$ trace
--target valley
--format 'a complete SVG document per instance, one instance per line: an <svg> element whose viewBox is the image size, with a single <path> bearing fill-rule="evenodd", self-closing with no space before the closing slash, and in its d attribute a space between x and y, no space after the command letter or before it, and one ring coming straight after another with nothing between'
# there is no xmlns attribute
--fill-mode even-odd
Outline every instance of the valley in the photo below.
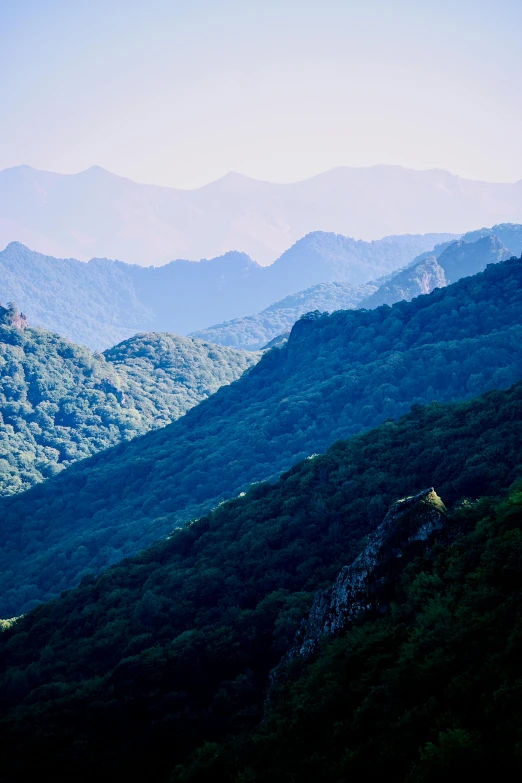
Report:
<svg viewBox="0 0 522 783"><path fill-rule="evenodd" d="M522 151L521 52L522 4L506 0L476 3L296 2L55 2L0 2L0 656L0 783L422 783L518 781L522 768Z"/></svg>
<svg viewBox="0 0 522 783"><path fill-rule="evenodd" d="M416 299L370 310L347 310L329 314L312 313L296 321L286 345L270 350L241 378L210 396L173 423L103 451L23 493L0 500L0 513L4 520L0 534L0 616L11 617L55 596L78 583L85 574L99 572L117 558L131 555L256 482L274 478L300 460L326 450L332 443L406 414L414 405L467 399L491 389L507 388L522 377L522 264L515 258L488 266L485 271Z"/></svg>

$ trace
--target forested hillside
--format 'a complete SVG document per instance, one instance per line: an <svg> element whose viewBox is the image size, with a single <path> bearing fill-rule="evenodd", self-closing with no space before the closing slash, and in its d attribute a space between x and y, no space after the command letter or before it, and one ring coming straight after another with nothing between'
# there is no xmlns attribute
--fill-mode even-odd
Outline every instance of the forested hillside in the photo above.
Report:
<svg viewBox="0 0 522 783"><path fill-rule="evenodd" d="M223 321L256 313L284 297L318 283L338 280L355 284L363 283L403 266L450 235L442 234L389 237L373 242L363 242L326 232L315 232L305 237L269 267L261 267L244 253L230 252L216 258L196 262L177 260L160 267L145 267L104 259L91 259L87 264L73 259L58 259L35 252L14 241L0 253L0 301L14 300L23 311L31 314L33 324L55 331L74 342L100 351L140 331L167 331L183 335Z"/></svg>
<svg viewBox="0 0 522 783"><path fill-rule="evenodd" d="M496 224L490 228L484 227L478 230L468 232L460 238L466 242L473 243L484 237L495 235L503 244L507 248L515 255L519 256L522 252L522 225L517 223L505 223L501 224Z"/></svg>
<svg viewBox="0 0 522 783"><path fill-rule="evenodd" d="M391 305L402 300L409 300L464 277L483 271L487 265L505 260L514 254L512 250L505 247L501 240L491 232L498 228L506 241L510 240L515 247L521 245L522 227L517 225L504 225L490 230L486 229L471 234L469 240L449 241L435 246L434 251L422 253L398 273L385 275L380 279L362 286L338 283L321 284L277 302L259 314L216 325L192 335L220 344L251 350L256 350L263 347L277 336L289 331L299 316L309 311L333 312L339 309L365 308L370 309L385 304Z"/></svg>
<svg viewBox="0 0 522 783"><path fill-rule="evenodd" d="M302 461L275 483L259 484L131 560L127 560L13 623L0 637L2 775L9 780L31 779L34 774L76 780L106 779L162 780L174 770L173 781L244 780L305 780L307 770L320 780L344 780L347 771L359 775L365 764L399 782L417 761L416 780L429 781L430 762L437 774L471 754L473 763L498 761L501 771L511 771L520 729L517 694L520 624L520 490L502 507L474 499L503 492L519 476L522 459L522 384L505 392L494 391L464 403L416 407L407 417L334 445L325 455ZM433 485L448 507L450 536L469 535L446 550L447 542L414 551L416 559L394 563L397 609L329 646L301 679L268 704L268 717L253 745L245 737L261 720L269 673L289 648L318 588L328 585L365 545L365 537L380 524L391 502ZM149 503L154 488L147 481L140 490L140 504ZM503 716L497 732L497 708Z"/></svg>
<svg viewBox="0 0 522 783"><path fill-rule="evenodd" d="M251 351L261 349L277 336L289 331L301 315L316 310L323 312L332 312L338 310L354 309L363 300L370 296L378 287L376 283L369 283L362 285L354 285L349 283L332 282L321 283L275 303L258 314L236 319L195 332L191 336L219 344Z"/></svg>
<svg viewBox="0 0 522 783"><path fill-rule="evenodd" d="M87 349L70 343L57 335L40 329L11 327L13 317L9 315L7 324L0 325L0 494L6 495L19 492L46 478L55 475L68 465L118 443L170 423L221 386L234 380L257 361L258 356L167 334L140 334L101 354L93 354Z"/></svg>
<svg viewBox="0 0 522 783"><path fill-rule="evenodd" d="M37 601L58 595L91 571L99 571L116 558L133 553L205 510L247 488L251 482L274 477L297 461L325 449L335 441L406 413L413 404L463 399L493 388L505 388L522 377L522 260L512 259L429 295L372 310L340 311L331 315L304 316L294 327L286 346L267 352L258 364L234 384L220 390L171 425L96 455L18 497L1 499L0 562L0 616L9 617L34 606Z"/></svg>
<svg viewBox="0 0 522 783"><path fill-rule="evenodd" d="M288 679L279 678L277 689L273 688L263 724L254 732L228 742L203 745L187 766L178 767L172 781L244 780L343 783L347 780L386 780L392 783L433 783L456 775L510 779L520 775L520 742L522 723L518 701L522 628L520 571L522 567L522 485L519 481L502 500L465 501L451 513L433 549L416 545L411 556L381 564L378 581L369 597L376 609L349 626L334 640L325 640L311 662L297 664Z"/></svg>

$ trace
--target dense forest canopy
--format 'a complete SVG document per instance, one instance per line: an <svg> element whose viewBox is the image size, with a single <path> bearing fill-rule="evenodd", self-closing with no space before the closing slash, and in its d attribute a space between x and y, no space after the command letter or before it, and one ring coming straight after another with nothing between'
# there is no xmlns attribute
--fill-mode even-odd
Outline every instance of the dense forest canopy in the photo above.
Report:
<svg viewBox="0 0 522 783"><path fill-rule="evenodd" d="M448 516L445 534L425 549L418 546L416 556L388 562L371 597L379 610L365 616L334 640L325 640L312 661L296 664L288 679L280 678L271 693L263 724L253 732L227 742L203 744L187 765L179 765L171 780L184 783L217 779L261 781L320 781L336 783L374 779L400 783L436 783L448 776L517 779L521 773L520 746L522 735L522 719L519 702L520 676L519 662L522 649L522 485L519 481L501 501L465 502ZM391 606L383 616L383 602Z"/></svg>
<svg viewBox="0 0 522 783"><path fill-rule="evenodd" d="M0 332L0 494L7 495L19 492L61 471L64 467L104 449L170 423L223 385L234 380L257 361L259 356L168 334L139 334L100 355L41 329L21 328L10 325L20 317L7 309Z"/></svg>
<svg viewBox="0 0 522 783"><path fill-rule="evenodd" d="M469 736L473 755L495 716L478 694L489 667L488 692L495 693L508 725L513 714L517 721L505 736L485 735L495 759L504 748L511 750L521 723L516 705L519 634L520 557L520 490L498 512L491 505L474 506L476 498L503 493L520 474L522 459L522 384L505 391L493 391L466 403L419 405L406 417L332 446L326 454L299 463L276 482L257 485L144 552L113 567L18 620L0 636L0 686L4 708L0 721L1 768L7 779L25 780L35 772L78 780L115 778L159 780L181 763L172 780L288 780L292 765L298 780L304 780L308 758L320 779L342 780L346 769L358 774L366 762L381 771L390 763L391 780L397 780L434 745L437 764L445 762L444 753L465 752ZM396 612L326 648L316 664L273 705L253 747L243 739L261 720L269 673L293 642L294 634L317 589L333 582L340 568L353 559L394 500L433 485L470 540L441 555L437 548L406 568L399 583ZM451 749L438 732L461 730L464 748ZM381 700L382 683L388 683L391 701ZM465 693L460 711L451 693ZM510 768L511 754L499 768ZM454 505L466 500L461 512Z"/></svg>
<svg viewBox="0 0 522 783"><path fill-rule="evenodd" d="M340 311L331 315L311 314L296 322L286 346L268 351L257 365L232 385L223 388L169 426L105 451L18 496L0 500L3 523L0 533L0 616L12 617L76 584L87 573L99 571L122 557L133 553L255 482L275 476L301 459L325 450L331 443L407 413L413 404L469 398L488 389L505 388L522 377L522 260L516 259L489 266L485 272L411 301L369 310Z"/></svg>

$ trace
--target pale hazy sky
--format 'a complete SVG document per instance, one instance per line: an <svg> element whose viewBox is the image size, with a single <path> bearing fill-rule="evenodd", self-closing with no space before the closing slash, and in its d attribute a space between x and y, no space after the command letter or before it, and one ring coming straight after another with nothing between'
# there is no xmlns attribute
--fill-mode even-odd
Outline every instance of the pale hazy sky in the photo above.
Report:
<svg viewBox="0 0 522 783"><path fill-rule="evenodd" d="M22 163L71 174L95 164L138 181L193 188L232 171L277 182L295 181L339 165L364 166L387 162L413 168L444 168L466 177L496 181L522 180L522 0L441 0L315 0L146 0L0 0L0 169Z"/></svg>

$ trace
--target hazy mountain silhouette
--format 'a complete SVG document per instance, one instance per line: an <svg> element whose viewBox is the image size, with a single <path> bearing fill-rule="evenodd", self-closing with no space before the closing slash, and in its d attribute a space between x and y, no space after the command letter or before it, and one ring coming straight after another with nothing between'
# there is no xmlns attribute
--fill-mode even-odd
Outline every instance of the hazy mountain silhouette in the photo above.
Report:
<svg viewBox="0 0 522 783"><path fill-rule="evenodd" d="M224 346L234 347L241 346L243 350L254 351L281 345L294 324L303 314L317 310L321 312L338 310L355 309L361 301L365 300L377 290L379 284L369 283L361 285L339 282L327 282L318 284L298 293L290 295L271 305L260 313L215 325L203 330L194 332L191 336Z"/></svg>
<svg viewBox="0 0 522 783"><path fill-rule="evenodd" d="M488 265L498 263L517 254L506 247L496 234L483 234L479 232L471 232L465 236L471 237L471 241L461 240L441 246L443 252L430 255L409 266L385 282L366 299L361 300L359 307L370 309L385 304L391 305L402 300L408 301L422 294L428 294L436 288L441 288L462 278L474 275L485 270ZM510 231L506 230L502 234L506 240L516 238L522 226L512 226ZM517 247L517 241L512 243Z"/></svg>
<svg viewBox="0 0 522 783"><path fill-rule="evenodd" d="M219 324L194 332L193 336L223 345L251 350L257 350L273 344L276 337L286 335L301 315L314 310L330 312L342 309L363 308L367 309L404 300L409 301L417 296L430 293L433 289L442 287L463 277L472 275L484 270L488 264L497 263L522 252L522 225L505 224L488 229L484 228L466 235L468 241L449 241L438 244L432 250L420 254L398 272L385 275L379 280L359 285L342 282L321 283L276 302L259 313ZM344 269L336 267L336 261L325 253L321 259L314 259L313 251L304 256L303 275L315 274L327 259L330 266L323 269L324 275L335 270L341 281ZM283 255L272 268L288 263L308 236ZM339 246L354 241L338 236ZM510 247L505 247L496 234L498 230ZM307 267L308 260L315 260L316 266Z"/></svg>
<svg viewBox="0 0 522 783"><path fill-rule="evenodd" d="M262 265L268 264L309 231L327 231L371 240L390 234L441 232L461 233L474 226L506 221L519 221L522 216L522 182L502 184L466 180L442 170L413 171L397 166L377 166L366 168L336 168L301 182L283 185L260 181L233 173L196 190L183 190L136 183L95 166L78 174L64 175L21 166L0 171L0 247L17 240L46 254L76 257L84 261L94 256L120 258L130 262L159 265L179 256L193 260L220 255L232 249L247 253Z"/></svg>
<svg viewBox="0 0 522 783"><path fill-rule="evenodd" d="M435 235L391 237L368 243L333 234L315 232L303 238L280 259L265 269L244 254L232 251L216 258L195 263L185 260L174 261L161 267L145 267L102 259L92 259L87 263L72 259L58 259L35 252L15 241L0 253L0 302L15 301L29 317L31 323L56 332L76 343L99 349L106 348L139 331L168 331L183 335L224 321L258 312L280 299L310 286L310 282L338 281L359 285L401 267L448 235Z"/></svg>

